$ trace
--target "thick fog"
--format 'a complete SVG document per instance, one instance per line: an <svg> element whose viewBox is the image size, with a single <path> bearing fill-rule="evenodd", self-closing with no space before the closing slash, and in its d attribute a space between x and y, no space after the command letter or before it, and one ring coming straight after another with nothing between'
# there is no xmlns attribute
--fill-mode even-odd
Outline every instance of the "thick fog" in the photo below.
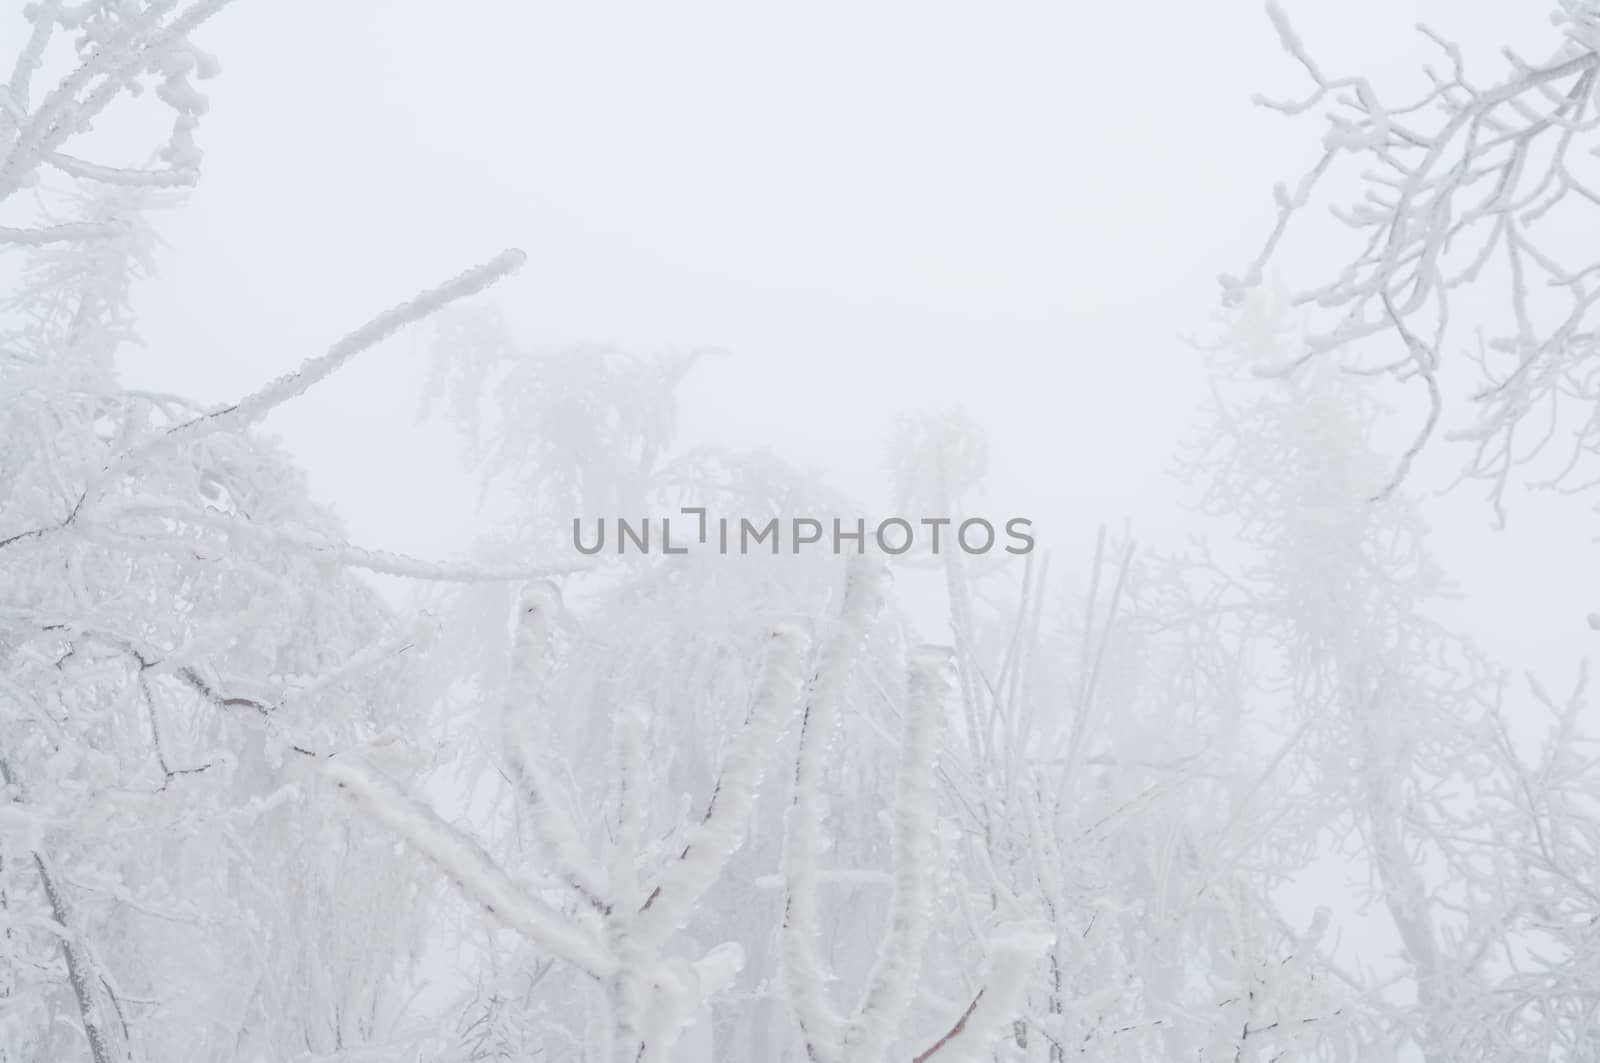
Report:
<svg viewBox="0 0 1600 1063"><path fill-rule="evenodd" d="M1583 666L1600 633L1593 567L1600 433L1593 238L1600 201L1600 13L1579 0L1517 8L1456 2L828 5L0 1L0 962L0 1061L698 1060L1600 1060L1600 722Z"/></svg>

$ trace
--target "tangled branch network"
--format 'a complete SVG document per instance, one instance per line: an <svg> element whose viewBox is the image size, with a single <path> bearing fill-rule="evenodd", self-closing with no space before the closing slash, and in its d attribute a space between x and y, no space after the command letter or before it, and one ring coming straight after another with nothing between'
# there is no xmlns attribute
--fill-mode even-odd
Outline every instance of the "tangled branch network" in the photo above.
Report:
<svg viewBox="0 0 1600 1063"><path fill-rule="evenodd" d="M1294 301L1333 313L1315 324L1300 358L1265 372L1286 374L1302 363L1379 334L1399 339L1399 351L1349 365L1351 371L1420 382L1428 395L1424 424L1402 456L1390 487L1404 479L1414 460L1437 431L1446 405L1440 379L1441 354L1460 318L1471 316L1477 340L1467 358L1478 366L1466 425L1447 434L1475 448L1464 476L1487 480L1497 513L1513 470L1553 453L1556 468L1530 485L1574 491L1600 484L1600 476L1580 470L1600 448L1600 349L1591 314L1600 294L1600 259L1587 235L1600 203L1595 95L1600 58L1600 4L1567 0L1554 18L1564 38L1549 60L1533 64L1504 49L1509 71L1492 85L1470 77L1461 47L1425 26L1418 27L1443 54L1444 63L1424 67L1428 88L1410 103L1386 103L1365 77L1330 77L1318 66L1280 8L1268 7L1281 43L1315 83L1303 99L1257 101L1290 116L1320 111L1329 122L1321 156L1293 187L1277 186L1278 222L1243 278L1221 277L1228 303L1242 301L1278 255L1291 224L1321 195L1341 159L1359 163L1360 198L1329 204L1338 221L1363 235L1359 253L1332 278L1297 294Z"/></svg>

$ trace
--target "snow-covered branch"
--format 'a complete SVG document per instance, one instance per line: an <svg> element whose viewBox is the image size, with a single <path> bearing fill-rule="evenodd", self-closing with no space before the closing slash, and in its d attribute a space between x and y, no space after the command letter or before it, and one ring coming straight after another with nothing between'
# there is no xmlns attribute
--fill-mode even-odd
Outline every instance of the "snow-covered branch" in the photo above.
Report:
<svg viewBox="0 0 1600 1063"><path fill-rule="evenodd" d="M527 259L521 250L510 249L380 314L333 345L324 354L308 359L301 367L274 380L234 404L179 425L122 455L112 466L105 478L171 447L191 443L210 434L238 430L259 420L274 408L306 392L361 353L383 341L406 326L423 319L454 302L476 294L518 269Z"/></svg>
<svg viewBox="0 0 1600 1063"><path fill-rule="evenodd" d="M872 560L854 558L847 571L842 607L819 650L800 723L791 804L785 821L782 871L785 899L782 941L783 972L790 1005L815 1058L830 1060L840 1056L842 1021L827 1000L827 976L820 953L819 888L824 826L824 776L839 726L840 702L871 625L881 607L880 574Z"/></svg>
<svg viewBox="0 0 1600 1063"><path fill-rule="evenodd" d="M361 761L345 754L327 760L322 770L369 817L391 829L436 865L462 892L489 911L500 923L526 936L533 943L595 977L603 978L616 971L617 961L593 934L586 932L512 880L476 842L440 818L428 805L406 794L400 786Z"/></svg>

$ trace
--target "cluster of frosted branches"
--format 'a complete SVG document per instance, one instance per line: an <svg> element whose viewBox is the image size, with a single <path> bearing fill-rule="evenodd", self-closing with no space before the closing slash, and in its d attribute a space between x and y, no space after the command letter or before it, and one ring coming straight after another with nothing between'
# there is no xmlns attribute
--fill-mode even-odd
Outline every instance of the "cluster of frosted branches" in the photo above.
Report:
<svg viewBox="0 0 1600 1063"><path fill-rule="evenodd" d="M880 576L869 563L852 565L837 626L817 654L817 666L802 715L791 808L785 824L783 871L786 898L783 930L784 974L792 1010L801 1029L808 1057L816 1063L865 1063L883 1058L910 1004L931 921L935 778L941 710L950 690L951 653L930 646L914 653L902 723L901 758L892 827L894 866L889 921L861 1003L848 1018L835 1012L826 988L830 977L819 951L819 871L824 798L820 788L823 767L838 726L843 687L881 603ZM988 977L962 1013L916 1060L970 1058L969 1053L983 1048L997 1027L1014 1020L1033 968L1054 943L1054 936L1037 926L1009 923L990 937Z"/></svg>
<svg viewBox="0 0 1600 1063"><path fill-rule="evenodd" d="M600 989L606 1017L585 1033L591 1058L633 1062L685 1059L677 1043L710 1001L728 990L744 961L744 947L728 940L695 960L687 929L749 831L772 747L799 720L792 803L783 828L782 986L808 1056L819 1061L881 1060L902 1043L921 980L925 945L934 924L938 735L950 688L948 651L927 647L912 654L902 717L897 784L889 816L892 866L887 920L858 1004L845 1016L832 1004L820 922L825 795L821 783L845 692L881 598L873 562L852 565L841 611L812 653L808 636L792 623L775 626L744 722L725 746L703 814L671 832L682 840L653 858L644 842L661 795L653 790L646 748L647 708L614 711L616 817L605 840L585 832L569 810L571 795L530 737L550 733L554 620L563 608L552 584L537 584L522 594L500 733L506 772L534 842L537 880L523 881L467 831L445 822L424 802L352 756L332 757L323 770L373 818L398 832L472 900L544 955L564 961ZM916 1060L970 1059L987 1048L997 1028L1014 1019L1034 967L1052 941L1037 925L1011 922L989 934L983 983L967 1005L956 1007L915 1056Z"/></svg>
<svg viewBox="0 0 1600 1063"><path fill-rule="evenodd" d="M680 852L646 889L622 874L608 880L601 867L616 865L584 851L578 832L554 798L555 789L527 744L544 703L540 673L548 667L550 627L560 600L552 585L536 583L522 598L504 716L507 759L520 804L532 821L549 874L582 902L573 915L515 880L472 838L438 817L428 806L355 757L341 756L330 760L323 770L373 818L396 831L496 919L551 956L564 960L603 985L612 1016L600 1035L611 1047L606 1058L633 1063L669 1060L677 1038L706 997L718 991L743 962L735 952L714 950L689 969L671 961L665 950L741 842L763 774L765 757L800 700L808 635L792 623L775 627L743 728L724 759L704 815L689 831ZM624 804L637 813L642 794ZM640 854L630 853L624 862L630 867Z"/></svg>
<svg viewBox="0 0 1600 1063"><path fill-rule="evenodd" d="M348 546L275 450L249 432L250 423L400 325L501 275L514 254L382 316L325 355L238 404L209 413L185 399L126 391L116 382L114 356L129 334L127 292L149 247L136 200L120 191L105 200L112 236L28 247L19 286L4 303L7 351L0 361L0 640L0 738L7 831L0 832L0 968L7 971L0 1044L39 1059L80 1039L94 1062L166 1056L171 1030L240 1041L200 1045L200 1058L232 1058L243 1046L322 1039L321 1015L332 1009L335 1038L359 1024L345 1009L358 998L375 999L387 960L360 933L405 934L361 921L381 908L315 894L331 826L289 796L281 753L347 747L367 723L359 707L415 640L389 627L387 610L343 570L364 568L436 579L501 579L507 573L421 562ZM350 981L294 1001L292 955L350 964ZM337 912L339 931L293 953L283 927L306 917L305 902ZM218 879L243 866L242 886L230 887L207 874L183 874L169 853L192 844L223 852ZM225 962L261 987L237 1005L212 999L240 989L219 983L202 990L209 965L231 950L253 958ZM262 852L283 848L294 837L300 865L250 866ZM226 1033L232 1006L256 1009L246 1028ZM349 868L374 869L364 844L343 857Z"/></svg>
<svg viewBox="0 0 1600 1063"><path fill-rule="evenodd" d="M1296 769L1294 812L1263 828L1320 847L1333 840L1367 872L1367 899L1385 911L1401 967L1387 976L1358 968L1326 946L1318 962L1356 992L1346 1012L1366 1052L1418 1053L1428 1061L1580 1059L1594 1037L1596 791L1600 762L1581 720L1587 701L1583 684L1563 703L1532 681L1524 694L1477 647L1430 615L1445 586L1427 551L1421 514L1402 492L1367 501L1387 472L1370 441L1376 408L1359 383L1324 363L1286 383L1218 381L1216 413L1192 468L1208 481L1205 502L1248 550L1243 561L1196 560L1191 578L1210 612L1228 615L1241 657L1256 657L1282 678L1255 680L1262 697L1281 702L1284 770ZM1275 334L1283 320L1248 320L1246 330Z"/></svg>
<svg viewBox="0 0 1600 1063"><path fill-rule="evenodd" d="M375 727L368 700L394 678L417 641L350 569L453 582L529 579L552 570L535 564L490 566L422 561L349 545L280 453L252 431L262 418L402 329L496 282L522 262L511 250L379 315L301 366L238 401L212 410L185 397L126 389L117 378L116 356L136 338L130 291L151 270L155 241L145 213L196 180L200 158L193 135L208 103L190 82L214 74L215 62L188 39L226 0L28 4L18 59L0 90L0 210L0 251L15 253L15 283L0 301L0 740L0 1059L86 1058L98 1063L173 1056L176 1030L190 1059L281 1058L286 1045L313 1051L387 1036L392 943L403 948L408 931L395 906L326 891L333 875L367 875L410 886L386 846L338 840L344 822L300 800L294 766L330 748L351 748ZM90 129L139 96L172 115L170 133L138 168L86 157ZM407 699L385 698L386 726L404 718ZM331 931L297 937L305 921L325 920ZM40 84L44 70L66 70L54 85Z"/></svg>
<svg viewBox="0 0 1600 1063"><path fill-rule="evenodd" d="M1360 235L1360 251L1329 280L1298 295L1298 301L1332 313L1332 320L1316 326L1303 354L1285 369L1376 335L1392 336L1398 349L1363 362L1357 370L1419 382L1427 394L1427 413L1393 480L1397 484L1436 429L1448 402L1440 359L1466 326L1481 336L1470 356L1482 375L1473 389L1471 422L1449 435L1475 448L1468 475L1489 480L1497 511L1512 471L1553 449L1556 470L1539 484L1573 489L1591 484L1578 469L1600 446L1600 336L1594 329L1594 306L1600 295L1600 261L1580 236L1600 212L1600 180L1593 159L1600 119L1595 106L1600 40L1594 16L1569 4L1563 45L1547 60L1531 63L1506 50L1507 73L1488 83L1470 75L1460 47L1424 26L1444 62L1424 68L1430 85L1413 100L1386 101L1366 78L1325 74L1276 4L1269 9L1283 45L1315 83L1303 99L1260 101L1288 115L1323 113L1329 125L1322 155L1293 187L1277 186L1278 223L1243 278L1223 277L1229 302L1237 302L1262 280L1292 222L1321 197L1344 159L1359 167L1360 199L1331 207L1338 220Z"/></svg>
<svg viewBox="0 0 1600 1063"><path fill-rule="evenodd" d="M24 14L32 25L7 83L0 87L0 205L21 189L37 185L41 169L102 185L150 190L194 185L200 156L193 136L208 101L190 80L212 77L218 68L211 56L189 41L189 34L224 7L230 0L201 0L186 6L171 0L141 3L41 1L28 4ZM68 149L114 103L140 93L153 84L155 98L173 114L170 134L154 154L154 164L138 169L84 159ZM111 235L114 229L106 223L90 220L35 227L0 227L0 244L37 245ZM59 34L75 34L73 67L51 90L36 96L34 81Z"/></svg>

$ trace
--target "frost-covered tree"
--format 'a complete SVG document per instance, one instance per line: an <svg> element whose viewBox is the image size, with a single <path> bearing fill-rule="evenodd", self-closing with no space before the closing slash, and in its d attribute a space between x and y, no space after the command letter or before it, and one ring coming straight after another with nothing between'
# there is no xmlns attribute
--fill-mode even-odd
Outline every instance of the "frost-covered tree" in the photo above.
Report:
<svg viewBox="0 0 1600 1063"><path fill-rule="evenodd" d="M1428 553L1425 527L1414 503L1398 491L1374 500L1389 473L1371 437L1376 414L1359 382L1314 362L1287 380L1219 386L1215 417L1195 456L1208 508L1227 522L1242 549L1229 558L1210 557L1196 570L1214 611L1232 618L1232 632L1259 662L1258 698L1288 734L1277 766L1295 813L1267 828L1349 863L1365 881L1356 901L1378 907L1393 936L1390 950L1359 946L1322 952L1319 962L1351 991L1342 1010L1364 1058L1495 1061L1591 1058L1597 1032L1591 981L1596 923L1580 897L1593 896L1597 760L1580 724L1583 689L1565 704L1511 682L1472 642L1439 623L1430 607L1450 586ZM1246 317L1240 348L1291 347L1269 314Z"/></svg>
<svg viewBox="0 0 1600 1063"><path fill-rule="evenodd" d="M0 1060L193 1061L761 1060L770 1063L1409 1059L1493 1062L1593 1059L1600 946L1596 759L1579 717L1587 698L1515 683L1429 611L1442 588L1414 505L1387 484L1366 393L1314 355L1389 326L1407 339L1407 370L1430 380L1440 341L1418 345L1409 284L1444 299L1436 224L1487 226L1514 271L1547 260L1513 210L1459 211L1479 180L1515 190L1539 143L1586 132L1589 13L1566 10L1572 42L1553 66L1518 68L1514 89L1476 91L1459 69L1438 88L1447 122L1428 147L1414 117L1380 110L1364 85L1321 81L1316 99L1349 90L1365 114L1329 151L1372 155L1405 174L1378 246L1323 302L1375 312L1303 351L1258 316L1234 346L1298 369L1272 385L1219 376L1217 413L1189 475L1229 538L1167 553L1108 536L1074 583L1037 556L970 558L946 538L939 556L651 554L586 559L567 549L572 517L637 519L692 508L757 520L860 514L864 508L766 452L677 448L675 388L695 356L523 345L496 311L457 305L517 267L511 251L387 311L251 395L217 406L123 387L116 359L137 337L132 291L152 271L154 214L199 176L197 81L217 68L189 37L222 3L32 3L21 57L0 99L0 242L12 280L0 305ZM397 331L439 313L433 382L506 519L466 562L431 562L354 547L258 422ZM972 421L946 413L901 420L889 452L900 507L955 523L976 509L988 448ZM141 166L114 166L86 134L116 108L144 105L170 118L172 133ZM1384 940L1357 943L1349 904L1296 909L1291 897L1331 856L1355 871ZM1578 325L1536 340L1525 386L1584 354ZM419 581L429 621L384 600L364 578L372 572ZM931 573L943 605L913 607L894 579ZM1470 160L1440 180L1433 151L1462 137ZM1513 153L1510 169L1483 179L1495 149ZM1555 287L1588 291L1584 271Z"/></svg>
<svg viewBox="0 0 1600 1063"><path fill-rule="evenodd" d="M488 809L444 823L424 802L349 764L330 768L362 804L426 853L474 900L507 919L482 884L500 875L544 903L561 931L585 927L604 958L576 964L533 926L517 925L519 943L486 953L499 989L468 992L459 1057L472 1058L489 1030L514 1025L522 1049L585 1044L593 1058L878 1058L895 1045L909 1057L968 1058L1014 1017L1021 968L1039 957L1039 930L1002 918L959 955L984 997L929 1006L920 985L945 957L924 954L938 892L954 890L960 876L935 841L943 799L935 782L948 703L938 670L925 663L906 671L904 621L880 604L886 592L875 562L827 555L727 557L712 551L681 557L628 557L512 605L492 594L446 606L447 616L482 615L451 653L469 692L462 717L502 721L476 730L488 746L464 759L466 786L492 771ZM572 370L564 352L518 348L497 324L473 333L452 324L446 357L466 356L524 383L487 388L465 373L454 405L470 426L500 425L502 462L492 472L527 486L511 502L513 521L534 529L551 509L617 503L606 489L630 482L633 514L689 505L759 518L848 511L842 499L767 455L704 450L670 456L671 378L642 369L658 393ZM761 634L788 615L803 617L816 642L790 666L808 681L755 730L746 705L760 705ZM578 478L544 477L540 470L563 459L555 425L509 415L530 394L548 393L579 409L617 408L619 417L583 429L595 435ZM707 831L725 851L711 875L680 901L671 926L657 927L652 898L686 858L707 849ZM896 811L886 818L827 815L839 795ZM741 960L717 987L689 974L716 956ZM510 642L495 632L507 610L518 616ZM755 747L765 787L744 770ZM653 423L655 436L628 444L622 437ZM641 405L658 416L626 420ZM538 985L508 1008L513 991Z"/></svg>
<svg viewBox="0 0 1600 1063"><path fill-rule="evenodd" d="M809 1059L876 1059L911 1035L902 1029L918 981L934 909L936 797L933 781L949 666L925 652L913 655L904 688L886 875L890 891L881 943L871 949L849 948L851 983L866 975L861 1002L841 1016L829 1001L828 975L819 957L824 757L847 688L860 687L855 661L877 612L875 574L866 564L851 566L834 619L812 654L807 631L781 621L770 625L765 647L750 642L748 628L719 660L732 682L712 674L662 697L650 688L690 662L613 652L598 660L580 644L562 648L556 625L566 608L550 584L534 585L518 601L512 663L499 709L501 758L529 846L490 850L469 829L444 821L427 803L355 758L335 756L324 769L372 818L394 830L493 918L564 970L546 984L550 1002L527 1044L578 1043L593 1060L715 1059L708 1007L733 988L747 954L765 946L780 916L753 875L730 881L734 853L760 841L761 781L776 777L774 754L786 745L797 750L788 812L780 813L783 982L798 1028L776 1031L768 1052L798 1037ZM1023 969L1042 948L1038 932L1008 924L992 939L985 995L926 1037L922 1058L960 1058L1012 1017ZM742 705L716 759L683 809L670 799L673 761L683 756L690 704L724 689ZM556 710L611 732L613 753L577 777L571 769L583 742L564 741ZM630 692L593 682L597 668L608 666L640 684ZM469 1031L492 1020L478 993ZM740 911L766 912L773 923L742 926ZM695 941L741 931L746 936L705 947ZM680 616L696 604L674 595L669 601ZM631 588L624 594L632 608L650 610ZM664 630L652 614L645 630ZM606 619L602 602L589 615Z"/></svg>
<svg viewBox="0 0 1600 1063"><path fill-rule="evenodd" d="M150 212L197 177L195 132L207 102L190 82L216 69L189 36L224 3L51 3L30 4L19 58L0 95L0 245L12 283L0 307L0 857L0 1056L8 1060L281 1060L302 1052L326 1059L415 1037L405 1006L417 980L407 965L426 881L384 841L356 831L319 795L311 761L411 723L407 657L422 632L394 616L353 567L437 577L485 575L350 548L333 517L309 501L301 475L252 425L397 328L499 277L517 261L511 254L379 317L303 366L237 402L217 408L122 386L115 359L136 338L130 292L154 258ZM171 134L142 169L90 158L93 124L139 102L171 116ZM50 88L37 83L50 68L65 70ZM342 889L353 877L372 892Z"/></svg>
<svg viewBox="0 0 1600 1063"><path fill-rule="evenodd" d="M1347 262L1329 263L1327 279L1298 294L1297 301L1318 308L1310 340L1293 364L1343 353L1362 370L1411 382L1427 398L1419 432L1400 462L1396 482L1440 424L1473 449L1468 474L1486 481L1498 512L1514 471L1523 466L1534 484L1574 489L1594 483L1593 455L1600 442L1594 306L1600 293L1587 232L1600 209L1600 176L1595 169L1597 79L1600 75L1600 16L1588 2L1560 0L1547 52L1530 60L1506 49L1498 70L1476 73L1448 34L1420 27L1438 49L1438 62L1424 67L1422 88L1401 99L1364 77L1325 72L1277 4L1268 5L1281 42L1313 83L1303 96L1262 101L1289 116L1320 114L1327 123L1321 157L1298 181L1276 188L1278 219L1264 248L1242 277L1222 277L1231 302L1260 284L1292 227L1306 228L1308 208L1324 203L1356 236L1359 249ZM1477 379L1458 412L1445 367L1457 359L1477 362Z"/></svg>

